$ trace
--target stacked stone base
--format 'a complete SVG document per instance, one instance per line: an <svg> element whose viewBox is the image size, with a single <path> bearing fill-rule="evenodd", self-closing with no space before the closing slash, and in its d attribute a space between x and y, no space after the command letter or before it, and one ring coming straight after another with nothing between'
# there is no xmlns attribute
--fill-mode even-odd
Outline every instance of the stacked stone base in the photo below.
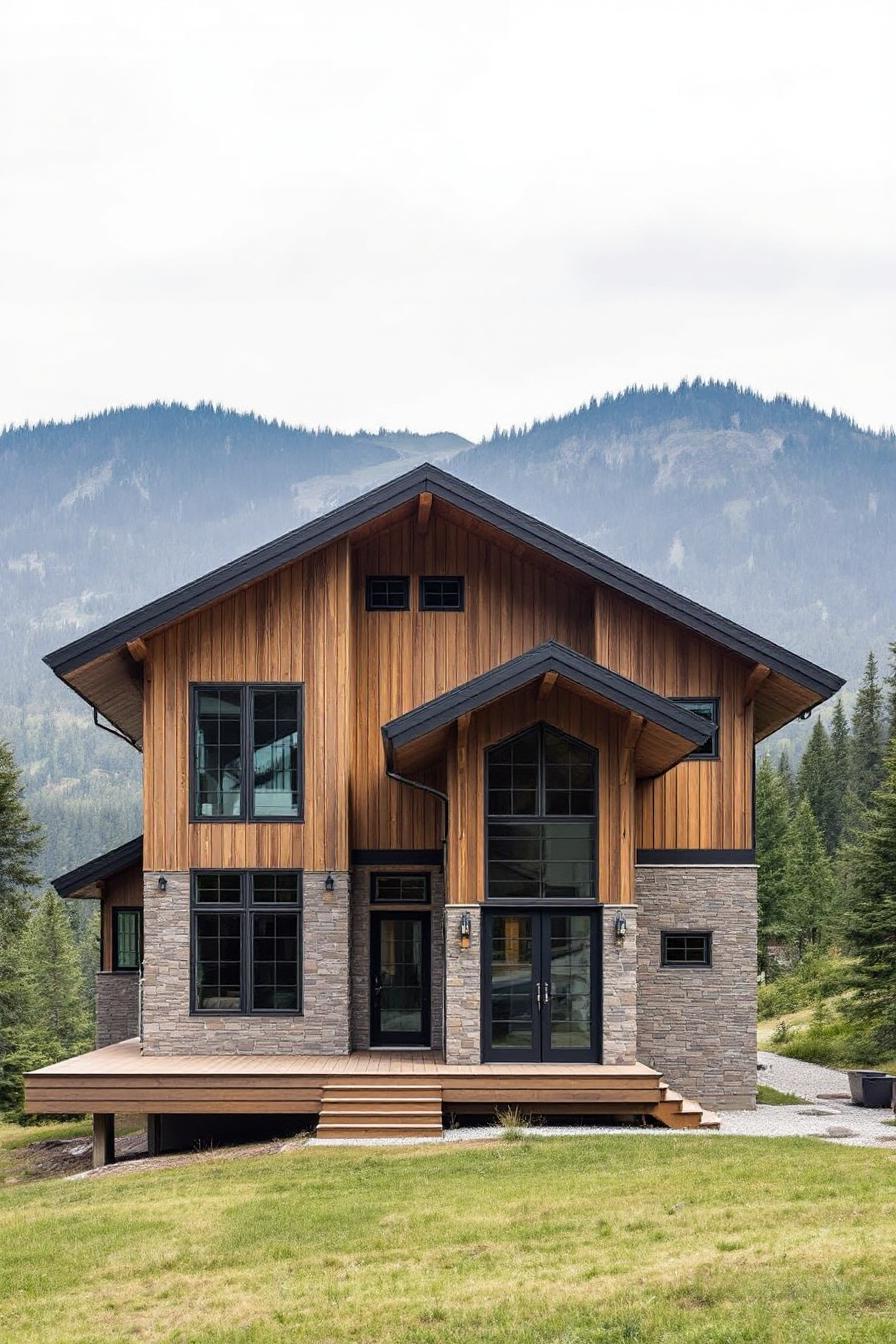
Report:
<svg viewBox="0 0 896 1344"><path fill-rule="evenodd" d="M139 1035L139 978L136 974L104 972L98 972L95 981L96 1007L96 1047L101 1048Z"/></svg>

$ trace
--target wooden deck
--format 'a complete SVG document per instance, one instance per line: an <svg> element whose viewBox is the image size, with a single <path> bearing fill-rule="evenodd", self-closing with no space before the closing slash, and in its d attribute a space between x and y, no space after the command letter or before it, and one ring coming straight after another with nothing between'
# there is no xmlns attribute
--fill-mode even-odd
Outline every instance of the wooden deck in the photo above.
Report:
<svg viewBox="0 0 896 1344"><path fill-rule="evenodd" d="M68 1059L25 1075L25 1108L29 1113L270 1114L321 1114L321 1108L342 1110L346 1097L363 1120L368 1101L371 1113L383 1114L403 1098L440 1096L444 1111L458 1113L486 1112L500 1106L515 1105L544 1114L577 1114L651 1117L660 1124L691 1128L704 1122L702 1107L675 1094L656 1071L643 1065L551 1064L503 1064L449 1065L432 1051L370 1050L343 1056L311 1055L219 1055L145 1056L136 1038Z"/></svg>

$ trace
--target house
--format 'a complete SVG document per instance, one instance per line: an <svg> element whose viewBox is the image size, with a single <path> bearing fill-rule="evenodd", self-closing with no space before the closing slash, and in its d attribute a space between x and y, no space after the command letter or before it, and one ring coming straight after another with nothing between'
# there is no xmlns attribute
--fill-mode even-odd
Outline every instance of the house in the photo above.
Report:
<svg viewBox="0 0 896 1344"><path fill-rule="evenodd" d="M108 1159L115 1112L147 1112L154 1146L174 1146L199 1117L313 1115L322 1134L441 1133L443 1114L483 1111L510 1100L543 1113L634 1115L681 1127L708 1121L702 1110L754 1104L757 883L754 842L754 744L838 691L842 679L430 465L425 465L48 655L50 668L144 756L144 835L57 880L61 895L98 898L102 909L102 966L97 979L97 1051L28 1075L26 1099L31 1112L92 1111L98 1162Z"/></svg>

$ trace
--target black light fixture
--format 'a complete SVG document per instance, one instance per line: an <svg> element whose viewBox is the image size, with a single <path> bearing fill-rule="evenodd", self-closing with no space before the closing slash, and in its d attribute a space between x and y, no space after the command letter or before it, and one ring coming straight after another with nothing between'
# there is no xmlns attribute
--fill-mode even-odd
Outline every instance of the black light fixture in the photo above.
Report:
<svg viewBox="0 0 896 1344"><path fill-rule="evenodd" d="M160 893L165 893L167 889L167 879L163 874L159 874L157 882L157 886Z"/></svg>
<svg viewBox="0 0 896 1344"><path fill-rule="evenodd" d="M325 889L328 893L334 891L335 885L334 876L333 878L332 872L328 872L325 882Z"/></svg>
<svg viewBox="0 0 896 1344"><path fill-rule="evenodd" d="M463 949L469 949L472 930L472 921L468 912L464 912L461 916L459 922L459 930L460 944Z"/></svg>
<svg viewBox="0 0 896 1344"><path fill-rule="evenodd" d="M614 922L614 930L616 938L621 941L626 937L627 925L625 915L621 912L616 915Z"/></svg>

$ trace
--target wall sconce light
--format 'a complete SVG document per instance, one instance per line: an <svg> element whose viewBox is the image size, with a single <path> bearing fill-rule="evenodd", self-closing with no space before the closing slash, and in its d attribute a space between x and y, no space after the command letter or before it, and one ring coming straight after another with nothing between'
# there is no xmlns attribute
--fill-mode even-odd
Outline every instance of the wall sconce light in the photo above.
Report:
<svg viewBox="0 0 896 1344"><path fill-rule="evenodd" d="M167 889L167 879L164 875L160 874L157 881L157 888L160 893L165 893Z"/></svg>
<svg viewBox="0 0 896 1344"><path fill-rule="evenodd" d="M469 913L466 912L461 915L459 922L459 928L460 946L464 949L469 949L472 929L472 921Z"/></svg>
<svg viewBox="0 0 896 1344"><path fill-rule="evenodd" d="M626 919L624 914L618 913L614 920L614 930L616 938L621 941L625 938L627 929Z"/></svg>
<svg viewBox="0 0 896 1344"><path fill-rule="evenodd" d="M333 892L335 887L335 883L332 872L328 872L324 885L327 892Z"/></svg>

